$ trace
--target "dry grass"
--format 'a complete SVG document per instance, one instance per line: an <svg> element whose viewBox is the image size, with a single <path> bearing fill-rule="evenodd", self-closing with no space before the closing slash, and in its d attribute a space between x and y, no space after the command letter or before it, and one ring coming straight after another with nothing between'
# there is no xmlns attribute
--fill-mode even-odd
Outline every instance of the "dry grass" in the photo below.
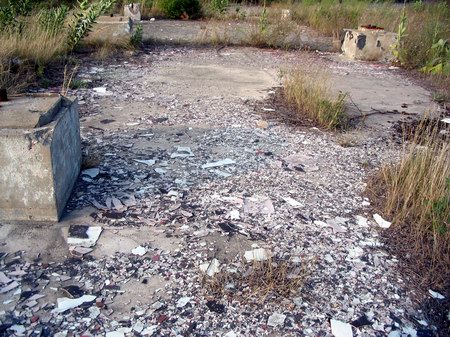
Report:
<svg viewBox="0 0 450 337"><path fill-rule="evenodd" d="M450 276L450 242L450 144L448 138L443 140L436 122L431 124L422 122L415 131L415 137L405 147L401 160L397 163L383 167L371 189L376 199L383 200L382 210L386 218L392 219L393 224L391 228L403 238L406 250L402 255L408 257L412 267L426 285L437 287L450 287L448 283Z"/></svg>
<svg viewBox="0 0 450 337"><path fill-rule="evenodd" d="M36 64L45 64L52 60L57 56L63 54L67 49L66 38L64 33L54 36L41 29L38 24L30 24L25 26L22 34L0 34L0 59L5 59L20 58L21 60L30 61Z"/></svg>
<svg viewBox="0 0 450 337"><path fill-rule="evenodd" d="M313 77L300 69L296 69L285 76L284 83L284 92L287 102L293 105L297 113L298 119L307 118L311 120L320 126L329 129L343 128L347 126L348 117L345 111L345 104L346 94L339 93L336 98L331 92L328 86L326 78L322 75L316 73Z"/></svg>
<svg viewBox="0 0 450 337"><path fill-rule="evenodd" d="M239 264L236 269L231 271L230 269L220 272L213 277L204 276L203 283L208 295L216 297L232 297L244 302L253 301L261 303L267 299L273 297L283 297L288 298L301 290L312 267L310 262L299 265L289 261L281 261L273 259L259 262L247 263L243 262Z"/></svg>

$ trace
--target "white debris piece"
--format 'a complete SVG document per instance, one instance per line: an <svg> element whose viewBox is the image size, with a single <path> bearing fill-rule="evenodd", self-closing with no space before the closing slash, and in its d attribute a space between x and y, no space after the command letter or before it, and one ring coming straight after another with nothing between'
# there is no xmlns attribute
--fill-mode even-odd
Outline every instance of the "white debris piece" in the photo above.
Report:
<svg viewBox="0 0 450 337"><path fill-rule="evenodd" d="M117 331L113 331L111 332L107 332L105 336L106 337L125 337L125 334L122 332Z"/></svg>
<svg viewBox="0 0 450 337"><path fill-rule="evenodd" d="M401 331L399 330L395 330L391 331L388 335L388 337L401 337Z"/></svg>
<svg viewBox="0 0 450 337"><path fill-rule="evenodd" d="M347 258L351 259L355 259L363 255L364 251L363 249L359 247L354 247L356 248L352 248L348 249L348 253L349 251Z"/></svg>
<svg viewBox="0 0 450 337"><path fill-rule="evenodd" d="M268 198L253 196L254 197L245 198L243 207L245 213L256 214L260 213L261 214L271 214L275 212L274 207L272 201Z"/></svg>
<svg viewBox="0 0 450 337"><path fill-rule="evenodd" d="M432 297L436 299L446 299L444 298L446 297L441 294L437 292L430 289L429 288L429 292Z"/></svg>
<svg viewBox="0 0 450 337"><path fill-rule="evenodd" d="M190 148L188 147L184 147L178 146L176 152L175 152L171 154L171 159L180 158L194 157L194 155Z"/></svg>
<svg viewBox="0 0 450 337"><path fill-rule="evenodd" d="M374 219L380 227L386 229L390 227L392 223L385 220L378 214L374 214L373 217Z"/></svg>
<svg viewBox="0 0 450 337"><path fill-rule="evenodd" d="M368 222L367 218L364 217L359 215L357 215L355 216L358 226L363 227L368 227Z"/></svg>
<svg viewBox="0 0 450 337"><path fill-rule="evenodd" d="M285 321L286 315L277 313L273 313L268 319L267 325L273 327L279 326L283 326Z"/></svg>
<svg viewBox="0 0 450 337"><path fill-rule="evenodd" d="M191 297L184 297L180 298L177 302L176 307L179 308L186 306L190 301L191 299Z"/></svg>
<svg viewBox="0 0 450 337"><path fill-rule="evenodd" d="M350 324L333 319L331 319L331 330L332 334L336 337L353 337L353 334L352 329Z"/></svg>
<svg viewBox="0 0 450 337"><path fill-rule="evenodd" d="M81 305L86 302L91 302L95 300L97 296L89 295L82 295L84 296L75 299L71 299L66 297L61 298L57 298L57 308L52 311L52 313L61 313L67 310L75 308Z"/></svg>
<svg viewBox="0 0 450 337"><path fill-rule="evenodd" d="M440 121L447 124L450 124L450 118L445 118Z"/></svg>
<svg viewBox="0 0 450 337"><path fill-rule="evenodd" d="M14 331L16 335L22 335L24 334L26 330L25 326L21 325L12 325L9 329L9 330Z"/></svg>
<svg viewBox="0 0 450 337"><path fill-rule="evenodd" d="M12 280L7 277L4 273L5 272L0 272L0 283L5 284L7 284L11 282Z"/></svg>
<svg viewBox="0 0 450 337"><path fill-rule="evenodd" d="M302 204L296 200L290 197L283 197L283 200L293 207L295 208L298 207L302 206Z"/></svg>
<svg viewBox="0 0 450 337"><path fill-rule="evenodd" d="M132 159L136 162L147 165L147 166L151 166L155 164L156 162L156 160L152 159L144 160L134 159Z"/></svg>
<svg viewBox="0 0 450 337"><path fill-rule="evenodd" d="M72 237L68 237L67 241L68 245L79 246L85 247L88 248L95 246L96 243L102 231L102 227L96 226L94 227L89 227L86 232L87 238Z"/></svg>
<svg viewBox="0 0 450 337"><path fill-rule="evenodd" d="M254 261L264 261L268 259L269 257L267 251L263 248L258 248L256 249L255 249L248 251L245 252L244 256L247 261L247 262Z"/></svg>
<svg viewBox="0 0 450 337"><path fill-rule="evenodd" d="M132 254L142 256L146 254L147 252L146 248L141 246L139 246L133 249L132 250Z"/></svg>
<svg viewBox="0 0 450 337"><path fill-rule="evenodd" d="M19 283L15 281L13 281L13 282L6 286L0 289L0 294L2 294L10 291L11 290L12 290L18 287L19 285Z"/></svg>
<svg viewBox="0 0 450 337"><path fill-rule="evenodd" d="M147 336L151 336L157 331L158 327L158 325L152 325L144 329L141 333L142 335Z"/></svg>
<svg viewBox="0 0 450 337"><path fill-rule="evenodd" d="M240 218L240 212L237 210L233 210L229 212L229 218L232 220L239 220Z"/></svg>
<svg viewBox="0 0 450 337"><path fill-rule="evenodd" d="M226 159L214 162L207 163L203 165L202 164L202 169L205 169L218 167L227 165L231 165L236 163L234 160L227 158Z"/></svg>
<svg viewBox="0 0 450 337"><path fill-rule="evenodd" d="M91 178L95 178L100 173L100 169L98 168L89 168L91 169L86 169L82 171L82 175L86 175L90 177Z"/></svg>
<svg viewBox="0 0 450 337"><path fill-rule="evenodd" d="M106 87L95 87L97 88L93 88L93 92L94 91L98 94L102 96L109 96L113 94L113 93L109 91L108 92Z"/></svg>
<svg viewBox="0 0 450 337"><path fill-rule="evenodd" d="M209 276L212 277L212 276L220 271L220 262L215 258L209 263L201 264L200 267L201 271L205 273Z"/></svg>
<svg viewBox="0 0 450 337"><path fill-rule="evenodd" d="M92 319L96 319L100 314L101 312L99 308L95 306L93 306L88 309L89 313L89 317Z"/></svg>

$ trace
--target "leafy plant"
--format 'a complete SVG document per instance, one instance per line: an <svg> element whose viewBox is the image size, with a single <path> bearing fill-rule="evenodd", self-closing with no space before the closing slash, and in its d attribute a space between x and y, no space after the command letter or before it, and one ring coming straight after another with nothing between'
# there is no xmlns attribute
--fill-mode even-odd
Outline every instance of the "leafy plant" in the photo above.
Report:
<svg viewBox="0 0 450 337"><path fill-rule="evenodd" d="M430 52L432 56L430 60L421 70L426 73L450 75L450 45L448 41L444 41L444 39L440 39L432 45Z"/></svg>
<svg viewBox="0 0 450 337"><path fill-rule="evenodd" d="M138 23L134 32L130 38L130 44L134 47L136 48L142 45L143 35L143 25L139 23Z"/></svg>
<svg viewBox="0 0 450 337"><path fill-rule="evenodd" d="M212 0L210 4L210 7L212 11L218 14L223 15L226 11L229 5L229 0Z"/></svg>
<svg viewBox="0 0 450 337"><path fill-rule="evenodd" d="M160 0L159 5L167 17L173 19L180 19L181 17L194 19L201 16L201 8L199 0Z"/></svg>
<svg viewBox="0 0 450 337"><path fill-rule="evenodd" d="M397 36L397 40L393 47L392 52L395 58L400 62L401 62L400 57L401 59L401 47L402 49L404 39L406 35L407 23L406 7L404 4L400 20L400 22L398 26Z"/></svg>
<svg viewBox="0 0 450 337"><path fill-rule="evenodd" d="M90 4L88 0L78 0L78 11L74 15L75 20L73 24L69 26L68 42L68 46L71 51L82 39L88 35L96 21L99 16L111 8L115 4L117 0L100 0L94 3Z"/></svg>

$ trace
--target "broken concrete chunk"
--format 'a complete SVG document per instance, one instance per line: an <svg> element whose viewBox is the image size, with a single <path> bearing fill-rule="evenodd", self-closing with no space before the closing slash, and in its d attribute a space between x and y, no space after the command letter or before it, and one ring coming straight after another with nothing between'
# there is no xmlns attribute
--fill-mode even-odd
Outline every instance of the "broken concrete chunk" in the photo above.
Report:
<svg viewBox="0 0 450 337"><path fill-rule="evenodd" d="M96 296L90 295L84 295L78 298L72 299L66 297L57 299L57 308L52 311L53 312L57 313L61 313L67 310L75 308L83 304L83 303L92 302L96 299Z"/></svg>
<svg viewBox="0 0 450 337"><path fill-rule="evenodd" d="M284 320L285 322L286 315L277 313L273 313L268 319L267 325L273 327L280 326L280 327L284 325Z"/></svg>
<svg viewBox="0 0 450 337"><path fill-rule="evenodd" d="M386 229L390 227L392 223L385 220L378 214L374 214L373 217L377 224L382 228Z"/></svg>
<svg viewBox="0 0 450 337"><path fill-rule="evenodd" d="M227 158L226 159L214 162L207 163L203 165L202 164L202 169L205 169L218 167L227 165L231 165L236 163L234 160Z"/></svg>
<svg viewBox="0 0 450 337"><path fill-rule="evenodd" d="M350 324L333 319L332 318L330 322L331 324L331 330L332 334L336 337L353 337L353 334L352 329Z"/></svg>
<svg viewBox="0 0 450 337"><path fill-rule="evenodd" d="M7 284L11 282L12 280L7 277L4 273L5 272L0 272L0 283L5 284Z"/></svg>
<svg viewBox="0 0 450 337"><path fill-rule="evenodd" d="M75 246L80 246L88 248L95 246L96 243L102 231L102 227L93 227L82 225L71 225L69 228L69 236L67 240L67 244Z"/></svg>
<svg viewBox="0 0 450 337"><path fill-rule="evenodd" d="M256 249L255 249L248 251L245 252L244 256L247 261L247 262L256 261L264 261L268 259L269 257L267 251L263 248L258 248Z"/></svg>

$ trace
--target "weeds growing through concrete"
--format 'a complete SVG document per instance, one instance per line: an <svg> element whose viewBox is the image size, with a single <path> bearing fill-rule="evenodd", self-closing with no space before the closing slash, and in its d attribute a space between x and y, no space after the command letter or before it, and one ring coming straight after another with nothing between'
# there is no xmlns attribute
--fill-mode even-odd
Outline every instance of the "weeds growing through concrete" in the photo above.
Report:
<svg viewBox="0 0 450 337"><path fill-rule="evenodd" d="M272 258L264 261L249 263L243 262L220 272L212 277L204 276L202 281L208 295L216 297L232 297L245 302L250 300L262 303L269 297L283 297L287 298L299 292L303 286L312 268L311 263L297 264L290 261L283 261Z"/></svg>
<svg viewBox="0 0 450 337"><path fill-rule="evenodd" d="M382 168L370 189L374 200L382 200L381 208L386 218L391 219L393 223L392 229L404 240L403 245L397 239L394 246L403 246L407 250L400 255L408 258L416 273L420 274L426 285L437 287L449 287L450 271L448 267L450 263L450 147L449 138L443 138L444 132L449 132L449 128L443 132L437 121L429 124L425 119L416 127L413 138L405 145L403 154L399 162Z"/></svg>
<svg viewBox="0 0 450 337"><path fill-rule="evenodd" d="M346 99L347 94L339 93L336 97L332 94L323 75L317 75L313 76L300 69L296 69L286 75L284 79L284 92L287 102L293 105L296 111L298 119L307 118L313 121L324 128L331 129L346 128L348 119L345 109Z"/></svg>

